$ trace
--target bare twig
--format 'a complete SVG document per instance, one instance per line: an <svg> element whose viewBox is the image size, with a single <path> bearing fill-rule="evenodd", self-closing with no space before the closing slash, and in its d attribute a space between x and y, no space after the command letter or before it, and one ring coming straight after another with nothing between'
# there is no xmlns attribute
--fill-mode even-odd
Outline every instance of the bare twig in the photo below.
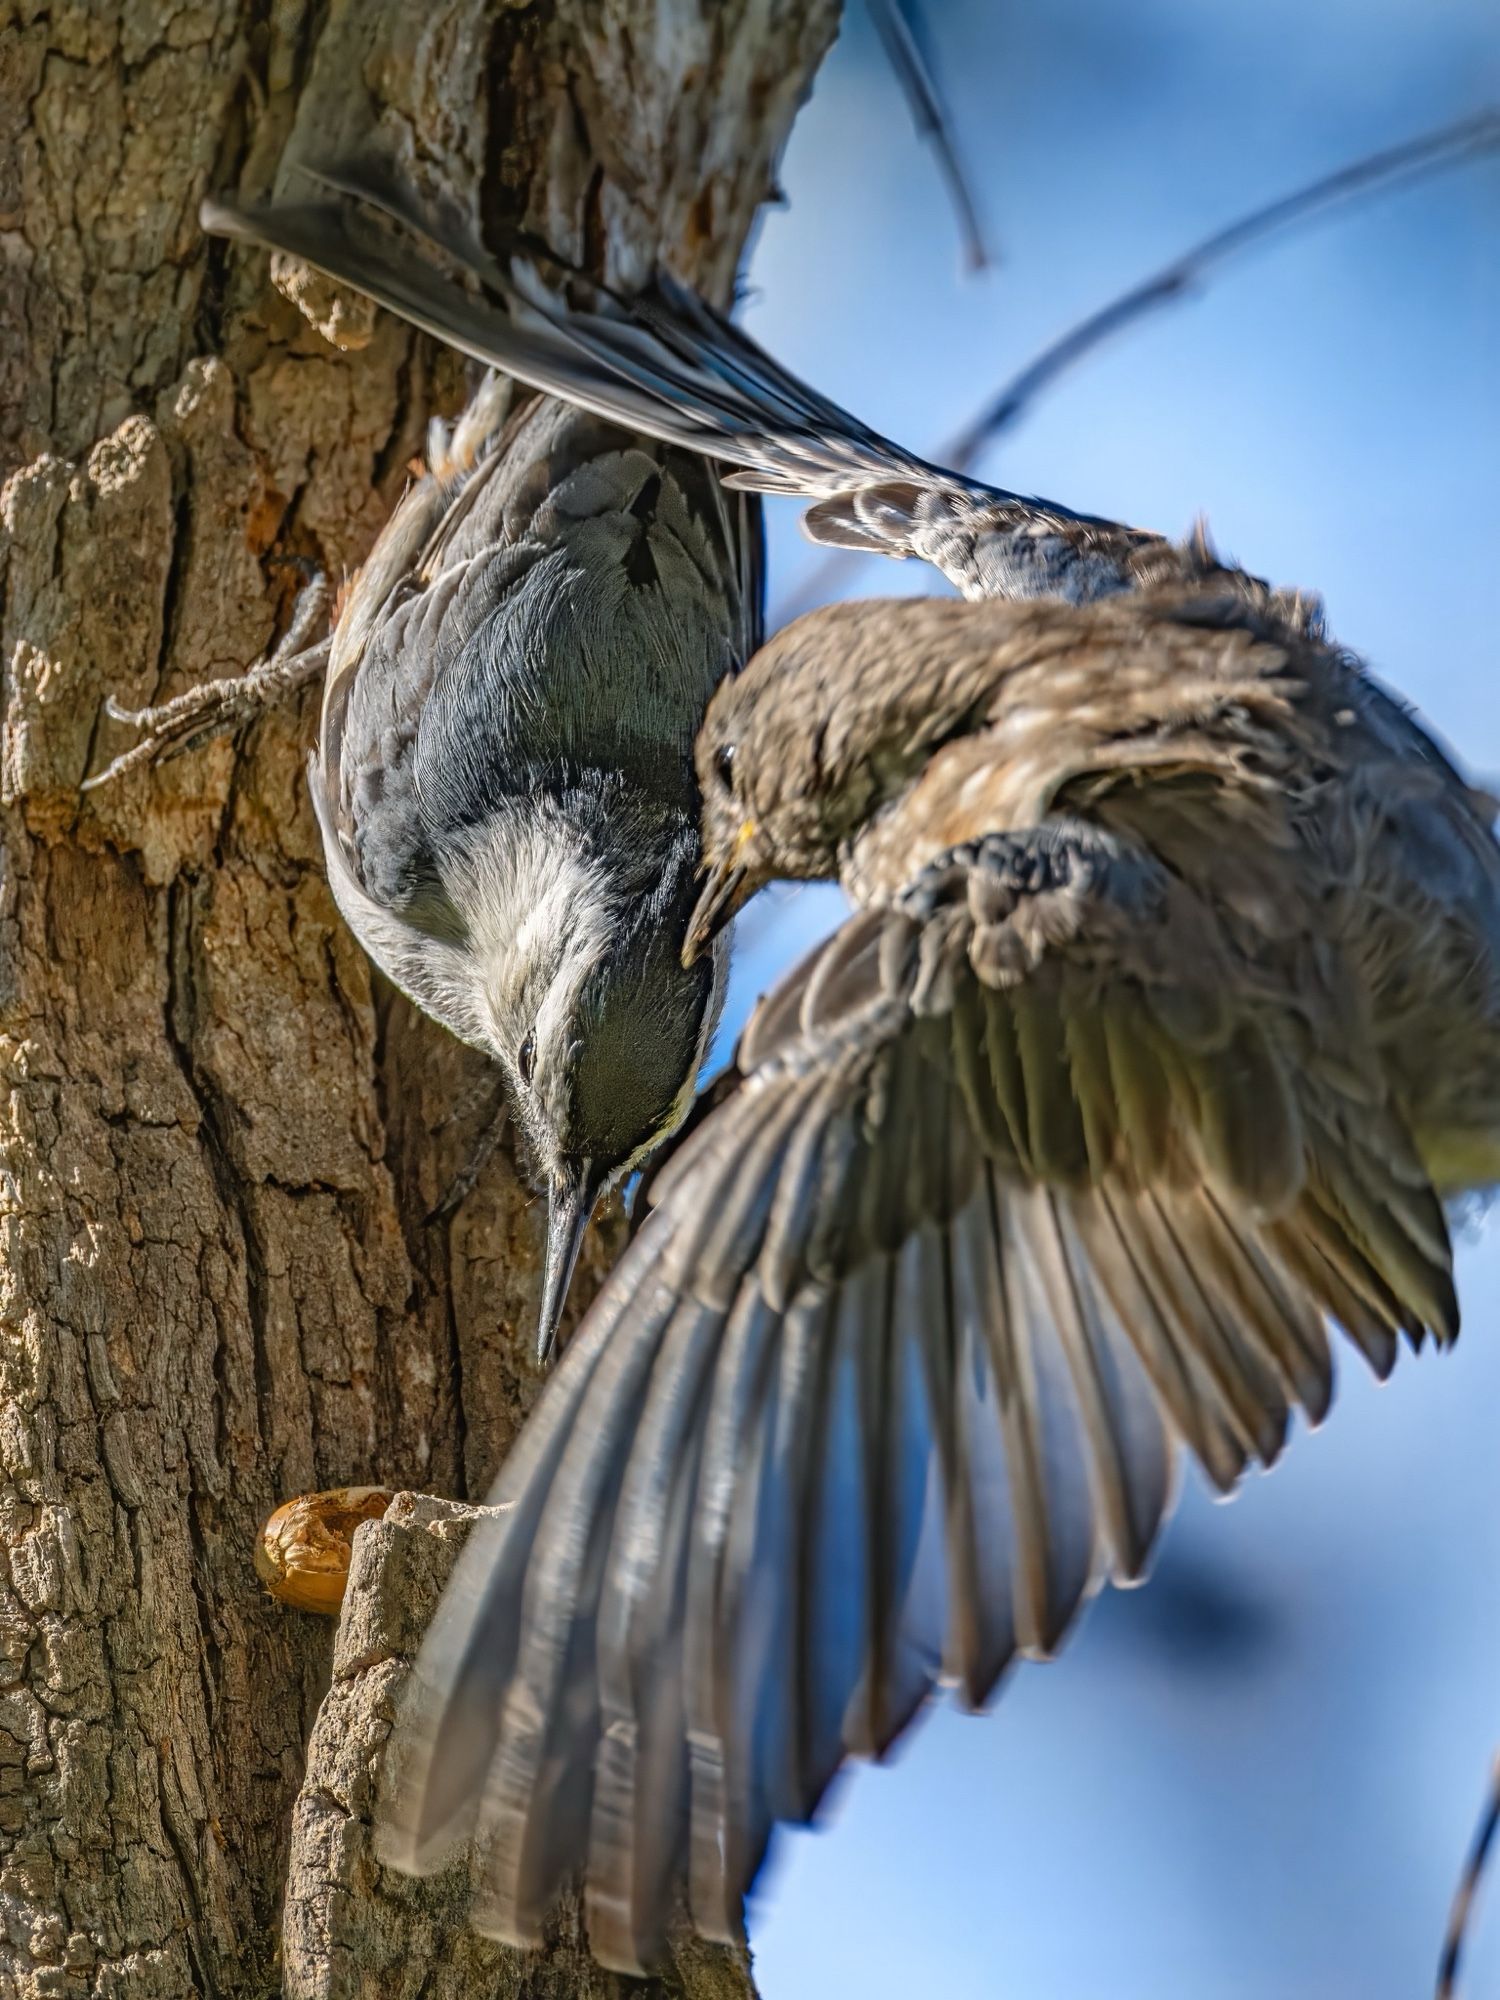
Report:
<svg viewBox="0 0 1500 2000"><path fill-rule="evenodd" d="M959 153L954 127L917 33L902 0L869 0L869 11L921 137L931 144L954 206L968 270L975 273L990 267L995 261L982 226L977 200Z"/></svg>
<svg viewBox="0 0 1500 2000"><path fill-rule="evenodd" d="M1500 110L1491 109L1417 139L1369 156L1246 215L1206 237L1182 255L1069 330L1034 359L942 450L942 462L962 472L984 446L1016 420L1038 393L1089 352L1150 311L1171 302L1202 281L1212 269L1257 242L1326 208L1359 196L1411 183L1426 173L1500 149Z"/></svg>
<svg viewBox="0 0 1500 2000"><path fill-rule="evenodd" d="M1500 1754L1492 1762L1488 1791L1452 1905L1437 1979L1436 2000L1456 2000L1460 1961L1477 1893L1500 1820Z"/></svg>
<svg viewBox="0 0 1500 2000"><path fill-rule="evenodd" d="M1325 209L1364 194L1383 193L1416 181L1428 173L1500 150L1500 110L1492 108L1417 139L1369 156L1251 212L1206 237L1176 259L1070 328L1017 373L974 418L934 454L935 461L963 473L986 446L1016 423L1041 393L1105 342L1152 311L1179 300L1220 265L1250 246ZM832 577L853 552L836 549L816 567L783 614L788 619L823 598Z"/></svg>

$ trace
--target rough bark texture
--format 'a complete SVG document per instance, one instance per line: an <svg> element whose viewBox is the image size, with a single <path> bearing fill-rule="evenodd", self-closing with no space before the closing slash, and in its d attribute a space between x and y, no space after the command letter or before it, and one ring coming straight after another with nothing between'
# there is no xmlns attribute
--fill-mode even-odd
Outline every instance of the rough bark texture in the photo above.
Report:
<svg viewBox="0 0 1500 2000"><path fill-rule="evenodd" d="M430 409L461 400L460 368L397 325L306 285L300 300L337 346L268 285L264 261L202 242L194 212L209 186L261 191L286 153L325 155L373 142L429 191L482 200L491 231L519 222L629 283L658 256L722 296L778 148L835 23L838 0L58 0L0 3L0 476L0 1066L0 1997L145 2000L277 1992L282 1891L305 1742L329 1680L332 1629L266 1599L250 1561L259 1521L292 1491L373 1479L461 1497L482 1492L536 1387L524 1343L536 1296L541 1219L503 1149L451 1226L422 1223L491 1109L485 1066L377 987L327 894L301 769L316 697L219 746L80 802L79 780L128 739L99 715L104 694L149 701L251 661L280 627L309 559L336 575L360 561L400 485ZM368 1921L360 1813L409 1623L362 1647L350 1622L298 1816L303 1867L288 1923L284 1973L292 1994L592 1994L608 1988L567 1933L545 1959L520 1959L462 1939L452 1888L383 1890ZM443 1536L393 1522L362 1554L421 1569L430 1598ZM686 1957L666 1990L744 1992L744 1972L721 1954Z"/></svg>
<svg viewBox="0 0 1500 2000"><path fill-rule="evenodd" d="M348 1590L333 1657L333 1679L309 1742L306 1774L295 1809L284 1943L285 1992L295 2000L524 2000L610 2000L622 1983L587 1959L575 1906L558 1912L555 1950L543 1964L479 1938L466 1926L467 1872L461 1861L430 1882L416 1882L378 1869L371 1856L370 1828L376 1776L408 1665L478 1509L406 1494L397 1496L385 1519L357 1530ZM657 1985L659 1993L689 2000L741 2000L753 1991L742 1957L684 1938L675 1963Z"/></svg>

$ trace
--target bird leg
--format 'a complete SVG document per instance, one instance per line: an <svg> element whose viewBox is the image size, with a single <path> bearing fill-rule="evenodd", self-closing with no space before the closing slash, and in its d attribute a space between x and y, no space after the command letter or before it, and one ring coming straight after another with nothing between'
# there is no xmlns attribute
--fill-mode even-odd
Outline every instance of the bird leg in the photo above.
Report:
<svg viewBox="0 0 1500 2000"><path fill-rule="evenodd" d="M308 638L326 612L329 591L323 574L315 573L299 596L287 633L269 654L240 675L200 683L162 704L133 710L122 707L112 695L106 698L105 713L143 733L140 740L83 783L83 791L98 789L136 769L172 760L256 717L323 672L328 662L331 638L309 646Z"/></svg>
<svg viewBox="0 0 1500 2000"><path fill-rule="evenodd" d="M483 1078L479 1087L457 1103L445 1122L450 1124L467 1115L478 1103L488 1102L486 1121L477 1139L473 1142L463 1163L452 1177L439 1201L424 1218L424 1226L437 1226L450 1221L469 1196L496 1151L509 1123L509 1110L502 1097L498 1073L493 1071Z"/></svg>

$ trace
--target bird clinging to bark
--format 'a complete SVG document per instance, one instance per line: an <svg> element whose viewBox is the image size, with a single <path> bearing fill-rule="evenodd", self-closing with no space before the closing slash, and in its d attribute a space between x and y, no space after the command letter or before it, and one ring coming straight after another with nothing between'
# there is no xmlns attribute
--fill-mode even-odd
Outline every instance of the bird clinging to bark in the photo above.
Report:
<svg viewBox="0 0 1500 2000"><path fill-rule="evenodd" d="M701 458L621 431L569 405L542 399L508 420L509 382L493 376L392 517L355 582L334 635L311 783L331 884L345 918L376 962L426 1012L497 1060L532 1173L548 1198L547 1255L537 1341L548 1358L584 1233L601 1190L622 1178L673 1128L689 1104L722 996L725 951L688 967L680 955L699 857L692 742L712 688L753 650L761 630L758 502L723 492Z"/></svg>
<svg viewBox="0 0 1500 2000"><path fill-rule="evenodd" d="M712 689L756 648L763 628L760 502L724 489L706 458L546 395L512 407L512 376L542 390L569 371L572 339L549 324L510 325L496 315L510 367L485 381L454 431L433 425L426 472L405 494L343 598L330 642L298 650L326 595L315 579L277 653L245 677L195 688L158 710L112 712L148 733L89 783L191 747L326 668L319 743L308 770L331 886L346 921L375 962L420 1008L497 1061L529 1174L549 1202L537 1346L548 1359L581 1243L598 1197L648 1156L688 1109L722 998L727 953L685 965L681 948L694 903L700 810L691 748ZM206 204L208 223L308 255L358 282L338 207L271 206L245 218ZM419 300L425 265L411 257L391 267Z"/></svg>

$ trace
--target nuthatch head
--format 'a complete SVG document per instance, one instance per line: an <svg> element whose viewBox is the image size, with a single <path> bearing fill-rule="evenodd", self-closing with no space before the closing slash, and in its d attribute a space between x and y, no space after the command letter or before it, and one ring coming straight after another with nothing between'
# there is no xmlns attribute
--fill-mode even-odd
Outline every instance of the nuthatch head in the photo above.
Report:
<svg viewBox="0 0 1500 2000"><path fill-rule="evenodd" d="M505 1073L512 1111L524 1137L528 1163L549 1204L546 1262L537 1338L538 1360L548 1361L585 1232L601 1193L627 1176L680 1121L693 1093L722 992L723 953L685 967L680 949L697 887L697 830L680 823L635 848L624 866L601 800L596 810L570 816L570 833L552 840L553 882L538 885L534 904L518 930L477 959L490 1044Z"/></svg>

